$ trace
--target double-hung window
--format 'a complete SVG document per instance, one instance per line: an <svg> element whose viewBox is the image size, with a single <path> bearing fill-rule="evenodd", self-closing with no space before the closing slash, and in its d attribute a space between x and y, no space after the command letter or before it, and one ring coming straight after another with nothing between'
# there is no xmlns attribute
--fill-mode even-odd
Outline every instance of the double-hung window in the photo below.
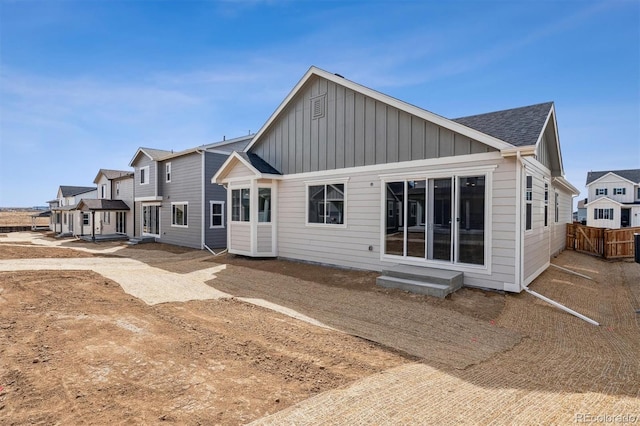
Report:
<svg viewBox="0 0 640 426"><path fill-rule="evenodd" d="M210 224L210 228L224 228L224 201L210 201L210 207L211 215Z"/></svg>
<svg viewBox="0 0 640 426"><path fill-rule="evenodd" d="M525 202L525 230L532 230L532 211L533 189L533 176L527 174L526 179Z"/></svg>
<svg viewBox="0 0 640 426"><path fill-rule="evenodd" d="M626 193L626 188L614 188L613 191L613 195L625 195Z"/></svg>
<svg viewBox="0 0 640 426"><path fill-rule="evenodd" d="M345 215L346 187L345 183L326 183L328 184L309 185L307 188L307 203L308 207L307 224L314 224L345 225Z"/></svg>
<svg viewBox="0 0 640 426"><path fill-rule="evenodd" d="M548 225L548 221L549 199L549 185L546 181L544 184L544 226L547 227ZM556 203L557 201L557 193L556 195ZM557 221L557 215L556 217L556 223Z"/></svg>
<svg viewBox="0 0 640 426"><path fill-rule="evenodd" d="M258 222L265 223L271 222L271 188L258 188Z"/></svg>
<svg viewBox="0 0 640 426"><path fill-rule="evenodd" d="M169 162L165 164L165 168L166 182L169 183L171 182L171 162Z"/></svg>
<svg viewBox="0 0 640 426"><path fill-rule="evenodd" d="M607 188L596 188L596 196L602 195L606 196L607 194Z"/></svg>
<svg viewBox="0 0 640 426"><path fill-rule="evenodd" d="M148 184L149 182L149 166L145 166L145 167L140 168L140 183L141 185Z"/></svg>
<svg viewBox="0 0 640 426"><path fill-rule="evenodd" d="M598 208L594 210L594 219L597 220L599 219L612 220L614 219L614 212L613 208L606 209Z"/></svg>
<svg viewBox="0 0 640 426"><path fill-rule="evenodd" d="M555 222L558 223L559 221L559 196L558 192L555 192Z"/></svg>
<svg viewBox="0 0 640 426"><path fill-rule="evenodd" d="M172 204L172 226L181 227L187 227L188 225L187 216L188 218L188 203L184 202L177 202Z"/></svg>

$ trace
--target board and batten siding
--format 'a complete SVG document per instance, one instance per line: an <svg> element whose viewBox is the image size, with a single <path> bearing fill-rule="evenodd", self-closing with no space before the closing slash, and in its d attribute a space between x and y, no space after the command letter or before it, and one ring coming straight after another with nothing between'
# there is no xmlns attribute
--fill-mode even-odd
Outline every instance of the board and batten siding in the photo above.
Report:
<svg viewBox="0 0 640 426"><path fill-rule="evenodd" d="M159 192L163 194L163 198L161 210L161 233L159 241L170 244L200 249L201 245L202 207L202 187L203 183L202 166L202 154L192 153L187 155L172 158L166 161L171 162L171 182L167 183L164 173L165 167L165 162L159 162L159 168L163 171L160 175ZM187 227L172 226L172 203L184 203L188 203L187 220Z"/></svg>
<svg viewBox="0 0 640 426"><path fill-rule="evenodd" d="M551 175L555 177L560 176L562 172L561 173L560 161L557 150L555 125L553 120L549 120L548 124L543 133L542 138L538 147L536 159L539 162L551 171Z"/></svg>
<svg viewBox="0 0 640 426"><path fill-rule="evenodd" d="M306 183L313 183L311 179L286 179L278 182L278 219L281 225L277 228L279 257L361 269L378 271L399 261L381 261L381 187L382 183L381 176L390 172L360 172L356 168L347 170L343 173L333 173L322 178L323 182L347 178L346 215L346 227L339 227L306 225ZM498 165L492 175L492 232L491 253L491 275L464 271L464 285L492 288L503 290L506 283L515 283L515 207L513 202L515 194L515 161L496 156L494 160L455 163L455 167L476 167ZM392 173L424 173L447 170L452 165L436 165L427 167L398 167ZM232 243L237 243L232 233Z"/></svg>
<svg viewBox="0 0 640 426"><path fill-rule="evenodd" d="M276 121L261 136L251 150L283 174L292 174L443 157L495 151L491 147L444 128L323 78L317 76L310 79ZM324 114L318 118L313 118L313 102L321 102L320 109L324 108Z"/></svg>

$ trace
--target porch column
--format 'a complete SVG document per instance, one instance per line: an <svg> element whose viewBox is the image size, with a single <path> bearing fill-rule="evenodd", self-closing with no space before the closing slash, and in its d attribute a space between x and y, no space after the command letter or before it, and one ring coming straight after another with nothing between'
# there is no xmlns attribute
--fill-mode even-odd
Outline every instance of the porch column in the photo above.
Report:
<svg viewBox="0 0 640 426"><path fill-rule="evenodd" d="M91 211L92 230L92 241L95 242L95 211Z"/></svg>

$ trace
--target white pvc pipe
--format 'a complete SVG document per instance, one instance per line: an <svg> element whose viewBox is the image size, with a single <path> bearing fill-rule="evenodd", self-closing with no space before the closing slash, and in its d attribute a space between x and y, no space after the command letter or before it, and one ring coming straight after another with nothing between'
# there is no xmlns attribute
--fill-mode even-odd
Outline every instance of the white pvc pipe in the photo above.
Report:
<svg viewBox="0 0 640 426"><path fill-rule="evenodd" d="M552 305L573 315L593 325L597 326L601 325L599 323L563 305L548 298L525 287L524 290L536 297Z"/></svg>
<svg viewBox="0 0 640 426"><path fill-rule="evenodd" d="M551 263L550 265L555 267L563 271L591 280L593 280L592 278L586 275L584 275L570 269L556 265Z"/></svg>

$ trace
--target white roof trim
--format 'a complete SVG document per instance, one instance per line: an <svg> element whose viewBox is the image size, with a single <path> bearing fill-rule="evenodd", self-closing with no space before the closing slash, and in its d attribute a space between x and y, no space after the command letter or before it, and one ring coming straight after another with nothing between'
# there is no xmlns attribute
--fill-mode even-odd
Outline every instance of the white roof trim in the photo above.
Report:
<svg viewBox="0 0 640 426"><path fill-rule="evenodd" d="M313 66L312 66L299 81L266 122L256 134L251 142L244 148L247 153L253 145L259 140L262 135L271 125L308 80L315 75L360 93L371 98L379 101L453 131L460 134L467 136L499 150L512 148L512 145L499 139L473 129L423 109L417 107L351 81Z"/></svg>
<svg viewBox="0 0 640 426"><path fill-rule="evenodd" d="M587 185L586 186L588 187L596 183L600 180L610 175L612 175L620 179L621 180L631 183L633 185L638 185L639 182L634 182L619 175L611 171L609 171L609 172L598 178L593 181Z"/></svg>
<svg viewBox="0 0 640 426"><path fill-rule="evenodd" d="M552 183L562 186L570 191L574 196L578 196L580 193L580 191L568 181L563 177L556 177L552 179Z"/></svg>
<svg viewBox="0 0 640 426"><path fill-rule="evenodd" d="M133 164L139 155L141 153L142 153L148 157L149 159L154 160L152 156L146 152L143 148L138 148L136 152L133 157L129 163L129 167L134 167Z"/></svg>
<svg viewBox="0 0 640 426"><path fill-rule="evenodd" d="M606 197L601 197L594 200L590 202L585 204L585 207L591 206L592 204L596 204L603 201L610 202L620 206L623 206L624 204L605 196Z"/></svg>
<svg viewBox="0 0 640 426"><path fill-rule="evenodd" d="M220 167L216 173L215 173L211 179L211 183L218 183L217 181L222 174L225 173L227 168L230 167L232 161L239 161L251 171L258 177L262 177L262 175L256 168L243 158L236 152L234 151L226 160Z"/></svg>

